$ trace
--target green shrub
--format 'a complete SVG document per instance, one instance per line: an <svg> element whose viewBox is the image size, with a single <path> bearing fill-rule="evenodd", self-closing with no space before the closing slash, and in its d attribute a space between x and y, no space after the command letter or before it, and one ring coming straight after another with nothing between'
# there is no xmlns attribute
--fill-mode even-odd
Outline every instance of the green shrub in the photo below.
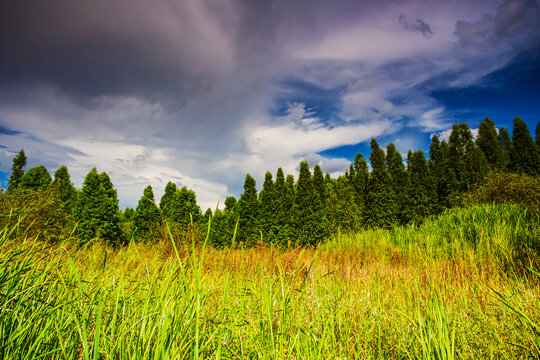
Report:
<svg viewBox="0 0 540 360"><path fill-rule="evenodd" d="M468 200L468 204L483 203L508 203L522 205L526 207L530 210L540 210L540 177L523 174L499 173L489 173L485 185L479 188L476 192L469 195Z"/></svg>

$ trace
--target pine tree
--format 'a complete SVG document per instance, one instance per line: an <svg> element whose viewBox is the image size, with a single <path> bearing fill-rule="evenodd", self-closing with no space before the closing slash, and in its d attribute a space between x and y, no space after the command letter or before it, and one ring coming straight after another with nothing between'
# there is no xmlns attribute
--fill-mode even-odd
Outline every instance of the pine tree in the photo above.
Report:
<svg viewBox="0 0 540 360"><path fill-rule="evenodd" d="M386 162L390 179L391 189L393 191L396 202L396 217L399 222L403 222L403 218L401 215L404 204L404 190L407 184L407 176L403 162L403 159L400 153L395 148L394 144L390 143L387 147L386 156Z"/></svg>
<svg viewBox="0 0 540 360"><path fill-rule="evenodd" d="M479 148L480 148L484 155L491 170L501 170L505 167L504 154L504 150L498 136L497 130L493 121L492 121L487 117L480 123L476 143Z"/></svg>
<svg viewBox="0 0 540 360"><path fill-rule="evenodd" d="M369 159L371 164L372 170L368 182L368 187L366 199L367 216L366 220L367 226L388 228L392 227L396 222L396 218L397 208L394 194L391 187L390 178L386 166L385 155L384 151L380 149L376 140L372 138L370 143L371 149L371 155Z"/></svg>
<svg viewBox="0 0 540 360"><path fill-rule="evenodd" d="M25 149L21 149L18 154L18 155L14 157L12 167L12 172L8 184L7 192L10 192L14 190L19 186L21 179L24 175L24 171L23 169L26 164L27 160L24 150Z"/></svg>
<svg viewBox="0 0 540 360"><path fill-rule="evenodd" d="M19 187L23 189L35 190L47 188L51 183L52 179L47 169L42 165L31 168L21 177Z"/></svg>
<svg viewBox="0 0 540 360"><path fill-rule="evenodd" d="M85 242L93 238L98 237L104 239L108 244L117 245L120 237L118 200L116 191L113 187L109 177L106 173L98 174L97 170L94 168L86 175L82 189L77 197L76 207L74 205L74 220L78 221L77 232L82 242Z"/></svg>
<svg viewBox="0 0 540 360"><path fill-rule="evenodd" d="M315 245L322 241L327 236L327 230L324 225L325 223L323 204L321 203L320 198L314 189L312 176L307 162L303 161L300 165L299 177L296 186L293 210L293 223L296 230L296 244L301 245Z"/></svg>
<svg viewBox="0 0 540 360"><path fill-rule="evenodd" d="M159 209L155 203L153 189L149 184L144 190L143 195L140 199L133 215L132 232L135 237L141 239L149 240L158 233L158 227L161 214Z"/></svg>
<svg viewBox="0 0 540 360"><path fill-rule="evenodd" d="M512 171L518 173L524 173L530 175L536 175L540 173L540 156L535 144L525 122L520 118L517 115L513 123L512 144L510 150L510 162Z"/></svg>
<svg viewBox="0 0 540 360"><path fill-rule="evenodd" d="M169 181L166 186L163 194L160 200L159 208L161 209L162 213L165 218L170 218L170 207L177 189L178 191L176 184L170 181Z"/></svg>
<svg viewBox="0 0 540 360"><path fill-rule="evenodd" d="M244 185L244 192L242 193L238 202L239 227L238 236L238 240L245 243L252 244L256 242L260 239L259 217L260 211L260 204L258 199L255 180L251 176L250 174L246 174Z"/></svg>

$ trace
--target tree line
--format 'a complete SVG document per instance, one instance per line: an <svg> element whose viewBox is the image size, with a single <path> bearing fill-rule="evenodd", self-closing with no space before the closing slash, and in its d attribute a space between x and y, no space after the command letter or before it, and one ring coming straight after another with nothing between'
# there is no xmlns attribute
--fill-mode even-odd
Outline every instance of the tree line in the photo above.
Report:
<svg viewBox="0 0 540 360"><path fill-rule="evenodd" d="M135 209L127 208L123 211L119 210L117 193L108 175L93 168L87 175L80 191L73 186L67 167L61 166L54 174L54 180L43 165L24 170L27 160L23 149L13 160L12 171L5 196L14 196L19 193L47 191L54 198L54 211L64 227L73 228L81 244L98 237L113 245L119 245L129 240L148 241L159 238L167 226L179 232L197 232L205 234L208 228L209 242L217 248L231 245L234 237L236 242L249 245L261 242L278 246L313 246L339 231L357 231L364 228L385 228L412 223L419 224L427 217L439 214L447 209L462 205L467 194L481 186L490 172L524 174L532 176L540 176L540 122L536 127L536 142L521 118L515 117L511 136L504 126L498 130L488 117L479 124L478 134L476 139L466 123L454 124L448 142L433 135L427 158L422 150L409 151L405 162L392 142L383 150L373 137L370 142L371 152L368 162L359 152L345 174L335 178L323 173L319 165L315 165L312 172L306 161L300 162L298 180L278 169L274 180L272 172L266 172L261 190L257 193L256 182L250 174L245 176L244 189L238 200L232 196L226 198L224 209L208 210L203 214L197 203L195 192L185 187L179 188L172 181L166 185L164 193L158 204L150 184L146 187Z"/></svg>

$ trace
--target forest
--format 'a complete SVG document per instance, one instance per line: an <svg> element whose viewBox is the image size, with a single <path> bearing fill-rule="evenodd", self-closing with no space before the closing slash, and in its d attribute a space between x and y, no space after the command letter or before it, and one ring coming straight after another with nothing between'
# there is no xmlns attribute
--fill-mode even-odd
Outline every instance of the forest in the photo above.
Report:
<svg viewBox="0 0 540 360"><path fill-rule="evenodd" d="M196 194L185 186L179 189L173 182L169 182L159 202L155 198L150 184L145 188L136 208L119 210L117 192L106 172L99 173L94 167L85 177L82 189L75 189L66 166L58 167L53 179L43 165L24 170L27 160L23 149L13 160L12 172L4 200L4 208L30 210L24 206L13 206L6 203L38 198L48 205L41 222L48 224L44 236L54 238L64 238L73 232L82 244L98 237L108 244L118 246L132 241L151 241L168 236L166 226L177 234L196 233L198 237L205 236L211 217L208 242L218 249L231 244L235 232L235 242L249 246L259 243L270 244L283 248L291 246L314 246L341 232L354 232L368 228L390 229L395 226L410 224L420 225L427 217L439 215L448 209L463 206L468 201L492 200L493 196L502 196L495 187L495 183L507 182L511 173L533 178L540 174L540 124L536 128L536 144L523 120L516 116L513 123L512 136L504 126L498 130L490 119L486 118L480 123L476 140L466 123L454 124L448 142L433 135L428 156L421 150L407 152L406 164L393 143L382 150L375 139L370 139L371 153L368 163L361 153L357 154L348 171L337 178L331 178L330 174L324 175L319 165L315 165L312 173L307 162L300 162L298 180L278 169L274 180L272 173L268 171L259 193L252 175L246 174L243 191L238 200L232 196L226 198L224 210L208 209L203 214L196 200ZM520 202L534 201L534 194L515 197Z"/></svg>

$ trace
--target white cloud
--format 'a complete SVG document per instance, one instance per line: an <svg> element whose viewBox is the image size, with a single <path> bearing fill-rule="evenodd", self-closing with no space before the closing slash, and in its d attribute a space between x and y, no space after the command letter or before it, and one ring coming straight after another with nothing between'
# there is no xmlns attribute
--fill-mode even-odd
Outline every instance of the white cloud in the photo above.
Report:
<svg viewBox="0 0 540 360"><path fill-rule="evenodd" d="M452 129L448 129L436 134L439 138L440 141L446 140L444 141L448 142L452 131ZM470 129L470 130L473 136L473 138L476 138L478 134L478 128L477 128Z"/></svg>

